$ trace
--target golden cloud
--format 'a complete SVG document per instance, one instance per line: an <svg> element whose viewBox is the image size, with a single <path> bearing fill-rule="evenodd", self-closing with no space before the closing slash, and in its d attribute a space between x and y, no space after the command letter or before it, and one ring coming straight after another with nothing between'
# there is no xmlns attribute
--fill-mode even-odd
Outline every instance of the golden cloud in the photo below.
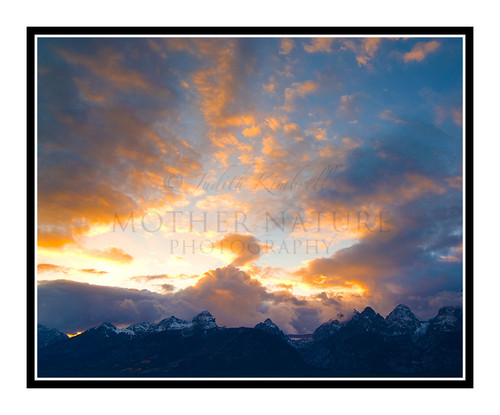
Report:
<svg viewBox="0 0 500 415"><path fill-rule="evenodd" d="M304 50L309 53L323 52L327 52L328 53L332 51L331 47L334 40L334 38L313 38L315 39L311 39L311 43L304 46Z"/></svg>
<svg viewBox="0 0 500 415"><path fill-rule="evenodd" d="M413 61L419 62L425 59L429 53L436 51L440 47L440 43L437 41L431 41L427 42L420 42L415 45L410 52L405 53L403 56L403 61L406 63Z"/></svg>

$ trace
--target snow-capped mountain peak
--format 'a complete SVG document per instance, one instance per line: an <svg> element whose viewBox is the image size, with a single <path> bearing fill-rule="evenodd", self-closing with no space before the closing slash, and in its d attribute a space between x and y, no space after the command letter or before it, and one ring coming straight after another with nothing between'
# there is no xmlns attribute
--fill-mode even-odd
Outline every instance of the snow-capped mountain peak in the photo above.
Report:
<svg viewBox="0 0 500 415"><path fill-rule="evenodd" d="M269 318L268 318L264 321L263 325L264 324L269 327L279 329L279 327Z"/></svg>
<svg viewBox="0 0 500 415"><path fill-rule="evenodd" d="M176 316L171 316L161 321L156 325L154 329L156 332L181 330L191 328L194 324L178 318L174 317Z"/></svg>
<svg viewBox="0 0 500 415"><path fill-rule="evenodd" d="M135 334L136 335L143 334L152 331L155 326L155 325L148 322L144 322L140 323L137 323L130 326L125 329Z"/></svg>
<svg viewBox="0 0 500 415"><path fill-rule="evenodd" d="M203 311L192 319L192 325L195 327L207 330L208 329L218 328L217 327L215 320L215 318L206 310L204 311Z"/></svg>
<svg viewBox="0 0 500 415"><path fill-rule="evenodd" d="M69 339L67 335L56 329L46 327L38 323L37 331L38 335L38 348L42 348L50 344L60 341Z"/></svg>
<svg viewBox="0 0 500 415"><path fill-rule="evenodd" d="M400 304L386 317L386 321L388 325L390 332L395 335L406 334L412 334L418 331L420 332L422 327L422 321L417 317L413 313L407 305Z"/></svg>
<svg viewBox="0 0 500 415"><path fill-rule="evenodd" d="M127 328L121 329L117 327L111 323L107 322L103 322L98 326L87 330L83 333L92 334L97 334L101 336L108 337L115 335L121 334L125 334L131 336L135 334L133 331Z"/></svg>
<svg viewBox="0 0 500 415"><path fill-rule="evenodd" d="M343 324L337 320L336 319L334 320L329 320L328 322L324 323L321 325L314 331L313 336L314 339L319 339L328 337L334 334L337 330L341 328Z"/></svg>
<svg viewBox="0 0 500 415"><path fill-rule="evenodd" d="M257 324L254 328L262 330L268 332L272 334L278 334L282 333L281 329L269 318L268 318L263 322L261 322Z"/></svg>
<svg viewBox="0 0 500 415"><path fill-rule="evenodd" d="M293 343L287 335L269 318L268 318L263 322L261 322L254 326L254 329L262 330L263 331L280 337L286 342L291 345L293 345Z"/></svg>
<svg viewBox="0 0 500 415"><path fill-rule="evenodd" d="M438 311L438 315L434 318L430 320L430 325L429 329L432 331L449 332L461 330L462 326L462 309L455 307L447 306L442 308Z"/></svg>

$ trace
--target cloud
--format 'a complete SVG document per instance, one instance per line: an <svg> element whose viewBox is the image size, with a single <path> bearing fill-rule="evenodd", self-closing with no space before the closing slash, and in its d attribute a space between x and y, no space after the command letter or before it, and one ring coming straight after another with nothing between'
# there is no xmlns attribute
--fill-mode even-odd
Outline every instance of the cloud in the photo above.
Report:
<svg viewBox="0 0 500 415"><path fill-rule="evenodd" d="M61 229L54 229L54 227L50 225L39 225L37 232L37 245L41 247L48 248L60 248L66 245L76 243L76 242L72 234L72 231L65 226Z"/></svg>
<svg viewBox="0 0 500 415"><path fill-rule="evenodd" d="M234 327L243 326L252 326L268 317L272 318L283 329L288 332L296 332L304 327L295 327L294 322L301 314L307 303L287 292L271 293L256 279L252 278L249 274L232 266L210 270L193 286L173 292L168 284L163 286L163 294L154 293L147 290L137 290L115 287L100 286L64 280L42 281L38 282L38 322L44 325L57 328L67 333L81 331L97 325L101 322L106 321L122 326L144 321L155 322L172 315L185 319L190 319L206 308L216 317L218 324ZM306 329L312 331L318 324L318 318Z"/></svg>
<svg viewBox="0 0 500 415"><path fill-rule="evenodd" d="M296 97L300 97L304 98L305 96L310 94L314 92L318 89L318 84L312 80L308 80L303 82L297 82L293 83L290 87L285 89L285 98L284 109L287 111L292 111L292 106Z"/></svg>
<svg viewBox="0 0 500 415"><path fill-rule="evenodd" d="M134 276L129 278L132 280L138 282L147 282L162 279L168 279L169 277L169 275L165 274L159 274L155 275L148 275Z"/></svg>
<svg viewBox="0 0 500 415"><path fill-rule="evenodd" d="M391 121L395 123L403 123L406 122L400 119L394 114L392 110L388 109L384 109L379 115L380 118L384 120Z"/></svg>
<svg viewBox="0 0 500 415"><path fill-rule="evenodd" d="M322 236L342 237L344 222L351 228L344 235L352 237L341 249L335 248L333 255L315 259L304 264L295 274L308 286L336 292L358 285L367 290L360 294L363 301L383 313L389 311L400 302L418 310L422 316L428 317L437 311L435 303L429 309L430 300L440 291L460 293L462 288L462 253L459 249L462 239L462 197L461 188L462 174L460 164L449 160L461 160L461 149L456 146L456 138L431 124L409 121L404 123L392 123L374 137L364 136L356 147L347 152L334 176L330 177L323 189L302 194L303 206L314 212L336 212L340 225L332 226L332 214L324 215L322 221ZM375 223L369 223L370 229L361 224L361 232L356 232L359 212L366 212ZM384 232L378 225L378 212L384 212ZM393 120L398 119L394 114L387 111L380 116ZM346 303L334 295L334 300L341 304L341 313ZM338 150L333 149L330 153L331 158ZM308 223L307 228L315 226Z"/></svg>
<svg viewBox="0 0 500 415"><path fill-rule="evenodd" d="M441 125L449 117L457 127L462 127L462 118L463 120L462 111L462 107L451 107L447 106L435 105L435 118L436 124Z"/></svg>
<svg viewBox="0 0 500 415"><path fill-rule="evenodd" d="M178 78L170 71L169 82L153 71L146 71L132 51L116 39L104 39L98 42L70 39L44 39L40 41L39 61L49 69L40 73L39 94L40 98L38 136L39 141L38 178L38 245L50 249L56 249L69 245L83 246L87 235L93 230L113 223L115 215L125 221L133 210L139 213L153 206L183 199L185 194L173 192L165 187L163 178L173 173L190 176L200 168L199 153L172 130L177 115L172 92L178 86ZM161 59L153 53L151 59Z"/></svg>
<svg viewBox="0 0 500 415"><path fill-rule="evenodd" d="M249 127L243 130L242 133L245 137L253 137L261 133L261 131L259 127L257 126L251 126L253 127Z"/></svg>
<svg viewBox="0 0 500 415"><path fill-rule="evenodd" d="M58 265L52 264L42 263L37 265L37 274L51 273L55 274L56 273L60 273L65 274L78 272L88 274L100 275L107 274L107 271L98 270L93 268L83 269L78 269L70 267L66 267Z"/></svg>
<svg viewBox="0 0 500 415"><path fill-rule="evenodd" d="M157 285L161 288L161 292L164 293L169 293L175 291L176 287L172 284L159 284L161 285Z"/></svg>
<svg viewBox="0 0 500 415"><path fill-rule="evenodd" d="M359 66L369 66L371 61L374 57L381 44L382 39L378 38L366 38L362 39L342 39L341 41L342 45L341 49L347 49L352 51L356 56L356 60Z"/></svg>
<svg viewBox="0 0 500 415"><path fill-rule="evenodd" d="M332 51L331 47L334 40L334 38L314 38L313 40L312 38L310 44L308 44L304 45L304 50L309 53L323 52L327 52L328 53Z"/></svg>
<svg viewBox="0 0 500 415"><path fill-rule="evenodd" d="M247 234L245 235L234 233L226 234L221 240L214 244L214 247L236 256L232 261L230 265L236 267L242 266L253 262L259 258L266 247L266 245L259 241L252 235Z"/></svg>
<svg viewBox="0 0 500 415"><path fill-rule="evenodd" d="M271 95L273 95L275 92L275 84L272 82L267 83L269 84L262 84L263 88Z"/></svg>
<svg viewBox="0 0 500 415"><path fill-rule="evenodd" d="M80 271L85 273L101 275L103 274L107 274L109 272L105 271L102 271L91 268L92 269L80 269Z"/></svg>
<svg viewBox="0 0 500 415"><path fill-rule="evenodd" d="M155 321L169 315L168 303L162 295L144 290L140 291L125 288L101 286L64 280L57 280L53 281L39 281L38 286L38 322L49 327L57 328L67 333L72 333L84 330L97 325L104 321L108 321L120 325L127 325L134 322Z"/></svg>
<svg viewBox="0 0 500 415"><path fill-rule="evenodd" d="M288 55L290 52L293 48L295 44L294 40L293 39L285 38L283 40L282 38L279 54Z"/></svg>
<svg viewBox="0 0 500 415"><path fill-rule="evenodd" d="M37 271L39 274L43 273L52 272L60 272L67 273L67 269L66 267L58 266L60 265L42 263L37 265Z"/></svg>
<svg viewBox="0 0 500 415"><path fill-rule="evenodd" d="M359 112L361 112L361 106L364 100L369 99L369 95L363 92L359 92L349 95L341 95L340 102L338 108L338 114L342 117L348 118L352 118L356 117Z"/></svg>
<svg viewBox="0 0 500 415"><path fill-rule="evenodd" d="M445 121L449 119L457 126L461 128L463 115L462 106L462 95L456 93L443 95L439 94L433 89L429 87L425 87L420 90L419 94L426 104L434 110L434 121L437 126L441 126Z"/></svg>
<svg viewBox="0 0 500 415"><path fill-rule="evenodd" d="M434 52L440 47L440 43L437 41L430 41L428 42L419 42L413 47L411 51L404 54L402 58L405 63L413 61L419 62L425 59L429 53Z"/></svg>
<svg viewBox="0 0 500 415"><path fill-rule="evenodd" d="M436 294L460 292L460 237L462 159L459 130L462 116L461 89L456 82L458 69L436 54L442 71L429 73L393 65L390 78L385 71L364 70L382 58L419 62L430 53L446 46L447 54L457 53L450 40L440 39L438 48L431 42L421 42L405 55L392 52L384 56L383 41L377 38L284 40L238 39L177 39L39 39L39 107L38 242L44 263L57 254L113 261L109 276L114 282L135 274L131 281L151 284L151 289L163 290L164 297L147 297L162 313L195 313L197 295L220 312L220 320L240 324L229 302L240 300L239 290L250 293L252 318L277 317L288 330L302 330L336 312L348 313L351 306L379 304L389 309L391 301L412 301L415 308L447 300ZM390 234L376 235L365 228L340 235L331 225L319 238L331 237L334 246L325 257L298 266L301 274L285 275L280 288L259 269L260 252L247 246L263 248L261 234L219 236L219 246L234 243L233 248L222 248L224 261L240 271L227 267L194 276L148 275L150 260L163 247L164 238L153 241L153 236L110 234L115 217L125 224L133 210L136 219L149 210L191 209L257 211L264 206L272 213L284 210L342 212L388 210ZM242 163L250 187L264 174L271 182L292 179L298 171L304 180L319 175L324 165L338 167L321 188L280 192L278 197L271 196L262 185L256 191L210 194L210 189L196 188L188 181L207 172L207 179L219 178L225 166ZM100 274L100 261L73 268L40 263L39 274L64 276L78 271L89 278ZM170 291L174 277L205 281L188 295L184 290ZM144 315L135 298L123 297L116 306L128 311L128 320ZM113 274L117 264L144 266L144 270L124 275ZM396 87L409 79L410 71L417 87L405 94L396 94ZM180 189L168 188L163 181L172 175L185 179ZM310 296L293 296L297 280ZM434 85L436 90L417 95L419 85ZM371 82L384 82L379 90L370 87L370 97L364 88ZM413 45L401 42L395 46L408 52ZM309 237L301 228L290 237ZM449 79L444 84L437 82L443 71ZM254 284L264 281L275 286Z"/></svg>
<svg viewBox="0 0 500 415"><path fill-rule="evenodd" d="M98 258L120 263L129 263L133 261L133 257L129 254L124 251L123 249L114 247L110 247L102 250L96 249L87 250L86 252L92 256Z"/></svg>
<svg viewBox="0 0 500 415"><path fill-rule="evenodd" d="M59 49L58 52L63 59L68 63L74 65L82 66L88 70L94 75L120 88L137 88L142 89L151 88L151 84L147 78L140 72L130 68L124 64L124 57L117 53L112 48L102 48L96 57L80 55L64 49Z"/></svg>

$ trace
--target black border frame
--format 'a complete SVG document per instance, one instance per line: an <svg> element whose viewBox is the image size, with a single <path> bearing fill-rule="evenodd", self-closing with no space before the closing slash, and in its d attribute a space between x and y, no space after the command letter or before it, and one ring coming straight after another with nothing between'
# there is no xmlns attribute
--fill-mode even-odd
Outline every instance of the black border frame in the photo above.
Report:
<svg viewBox="0 0 500 415"><path fill-rule="evenodd" d="M473 27L295 27L228 27L27 27L27 287L27 388L210 388L405 388L473 388L473 203ZM465 343L465 380L413 380L378 380L349 380L348 378L336 380L327 379L323 380L287 380L274 378L250 380L207 380L193 379L185 380L175 379L141 380L137 379L109 380L105 378L101 380L55 380L35 379L35 281L34 274L36 254L35 240L35 211L36 207L35 192L35 111L35 43L37 35L209 35L278 35L282 36L293 35L364 35L368 36L387 35L465 35L465 151L463 156L465 160L465 239L466 243L465 256L465 317L466 325L464 329Z"/></svg>

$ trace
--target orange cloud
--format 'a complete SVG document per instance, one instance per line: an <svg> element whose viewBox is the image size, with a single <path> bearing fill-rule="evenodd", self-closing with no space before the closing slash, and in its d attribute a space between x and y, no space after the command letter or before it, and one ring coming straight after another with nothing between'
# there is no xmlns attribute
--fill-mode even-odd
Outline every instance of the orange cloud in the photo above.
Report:
<svg viewBox="0 0 500 415"><path fill-rule="evenodd" d="M419 62L425 59L428 54L435 51L440 47L440 43L436 41L431 41L427 42L420 42L415 45L410 52L405 53L403 56L403 60L405 63L413 61Z"/></svg>
<svg viewBox="0 0 500 415"><path fill-rule="evenodd" d="M102 48L97 57L89 57L73 53L66 50L58 50L59 55L67 62L71 64L83 66L94 74L108 81L121 88L151 88L152 86L146 77L138 71L131 69L124 65L122 56L109 49Z"/></svg>
<svg viewBox="0 0 500 415"><path fill-rule="evenodd" d="M243 130L242 133L245 137L253 137L261 133L261 131L259 127L257 126L253 126Z"/></svg>
<svg viewBox="0 0 500 415"><path fill-rule="evenodd" d="M292 111L292 106L294 101L297 96L304 98L305 96L314 92L318 89L318 84L310 80L303 82L296 82L291 85L291 87L285 89L285 100L284 109L287 111Z"/></svg>
<svg viewBox="0 0 500 415"><path fill-rule="evenodd" d="M216 128L238 125L248 125L254 122L244 119L249 117L244 115L243 111L235 110L235 106L240 86L239 80L242 75L236 56L235 46L233 41L222 40L215 42L210 39L200 39L195 43L200 49L211 60L211 65L194 73L192 79L198 95L198 103L206 120L211 127Z"/></svg>
<svg viewBox="0 0 500 415"><path fill-rule="evenodd" d="M262 143L263 145L262 149L262 153L266 156L272 158L276 158L284 156L286 153L274 136L270 136L263 138Z"/></svg>
<svg viewBox="0 0 500 415"><path fill-rule="evenodd" d="M406 122L402 120L395 116L392 110L386 109L379 114L379 116L380 118L386 120L391 121L395 123L404 123Z"/></svg>
<svg viewBox="0 0 500 415"><path fill-rule="evenodd" d="M458 127L462 127L462 107L453 107L442 105L435 105L435 122L439 125L443 123L446 119L450 118Z"/></svg>
<svg viewBox="0 0 500 415"><path fill-rule="evenodd" d="M37 245L41 247L48 248L60 248L65 245L72 244L76 242L72 235L71 229L61 229L57 230L50 227L40 227L39 225L37 232Z"/></svg>
<svg viewBox="0 0 500 415"><path fill-rule="evenodd" d="M55 272L61 272L65 273L67 272L67 268L58 265L42 263L37 265L37 271L38 273Z"/></svg>
<svg viewBox="0 0 500 415"><path fill-rule="evenodd" d="M313 38L315 39L311 39L311 43L304 46L304 50L309 53L324 52L328 52L328 53L332 51L331 46L334 40L334 38Z"/></svg>
<svg viewBox="0 0 500 415"><path fill-rule="evenodd" d="M285 55L287 55L293 48L295 44L294 40L293 39L285 38L283 39L282 39L279 53Z"/></svg>
<svg viewBox="0 0 500 415"><path fill-rule="evenodd" d="M87 250L86 253L96 258L104 259L109 261L121 263L126 264L124 263L129 263L133 261L133 257L120 248L110 247L102 250L96 249Z"/></svg>
<svg viewBox="0 0 500 415"><path fill-rule="evenodd" d="M53 264L42 263L37 265L37 274L50 273L62 273L66 274L70 272L78 272L90 274L101 275L109 273L106 271L99 270L92 268L81 269L77 269L70 267L66 267Z"/></svg>
<svg viewBox="0 0 500 415"><path fill-rule="evenodd" d="M223 251L229 253L235 257L230 264L231 266L240 267L255 261L260 257L263 250L266 249L266 245L258 241L253 235L232 233L224 235L224 237L213 246Z"/></svg>
<svg viewBox="0 0 500 415"><path fill-rule="evenodd" d="M87 273L100 275L105 274L107 274L107 271L103 271L97 270L93 268L89 268L91 269L80 269L81 272Z"/></svg>
<svg viewBox="0 0 500 415"><path fill-rule="evenodd" d="M406 178L410 186L401 189L403 193L410 200L417 198L426 193L432 193L441 194L446 190L433 181L426 177L418 174L407 174Z"/></svg>
<svg viewBox="0 0 500 415"><path fill-rule="evenodd" d="M364 65L368 66L370 61L372 60L379 47L381 42L381 38L366 38L359 40L345 39L341 41L343 50L347 49L352 51L356 56L356 60L359 66L363 66Z"/></svg>
<svg viewBox="0 0 500 415"><path fill-rule="evenodd" d="M451 189L452 188L462 190L462 184L463 180L462 176L458 176L454 177L446 178L445 180Z"/></svg>
<svg viewBox="0 0 500 415"><path fill-rule="evenodd" d="M270 95L274 94L275 90L275 86L274 84L270 82L269 84L264 84L262 85L265 91L266 90Z"/></svg>
<svg viewBox="0 0 500 415"><path fill-rule="evenodd" d="M278 120L276 118L270 117L266 119L266 121L270 129L274 131L280 128L280 124Z"/></svg>
<svg viewBox="0 0 500 415"><path fill-rule="evenodd" d="M338 113L342 116L348 118L354 118L361 110L361 104L364 99L370 96L362 92L358 92L350 95L342 95L340 100L340 104L338 108Z"/></svg>

